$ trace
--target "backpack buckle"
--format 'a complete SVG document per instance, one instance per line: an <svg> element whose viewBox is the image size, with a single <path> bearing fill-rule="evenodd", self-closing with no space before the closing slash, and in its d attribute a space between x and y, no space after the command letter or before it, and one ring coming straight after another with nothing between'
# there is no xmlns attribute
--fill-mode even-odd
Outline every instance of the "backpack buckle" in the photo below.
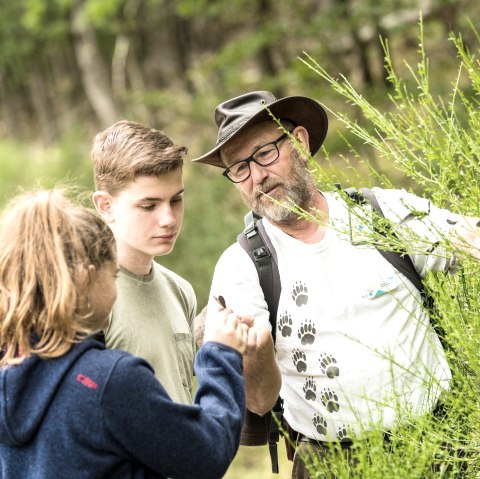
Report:
<svg viewBox="0 0 480 479"><path fill-rule="evenodd" d="M256 260L260 259L267 256L270 256L270 254L268 250L265 246L262 246L258 248L254 250L253 249L253 254Z"/></svg>

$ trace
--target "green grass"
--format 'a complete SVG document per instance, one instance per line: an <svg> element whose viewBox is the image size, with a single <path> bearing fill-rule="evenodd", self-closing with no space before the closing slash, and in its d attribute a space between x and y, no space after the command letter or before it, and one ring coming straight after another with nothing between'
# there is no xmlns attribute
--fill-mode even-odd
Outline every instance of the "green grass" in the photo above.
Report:
<svg viewBox="0 0 480 479"><path fill-rule="evenodd" d="M270 456L268 446L241 446L233 462L224 478L227 479L290 479L292 470L292 462L288 461L286 455L285 444L283 439L278 443L279 465L279 474L273 474L271 470Z"/></svg>

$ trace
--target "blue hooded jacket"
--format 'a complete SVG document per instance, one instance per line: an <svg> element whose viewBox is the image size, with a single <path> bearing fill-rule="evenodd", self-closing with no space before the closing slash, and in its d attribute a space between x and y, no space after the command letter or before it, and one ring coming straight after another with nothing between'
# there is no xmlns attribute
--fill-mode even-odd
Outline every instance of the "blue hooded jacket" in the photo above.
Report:
<svg viewBox="0 0 480 479"><path fill-rule="evenodd" d="M205 343L196 356L195 365L198 387L193 405L183 405L173 402L155 377L148 363L125 352L105 349L102 343L91 338L71 348L68 354L56 359L42 360L35 355L14 366L0 369L0 477L9 479L154 478L219 478L224 475L238 449L245 408L245 399L241 354L227 346L212 342Z"/></svg>

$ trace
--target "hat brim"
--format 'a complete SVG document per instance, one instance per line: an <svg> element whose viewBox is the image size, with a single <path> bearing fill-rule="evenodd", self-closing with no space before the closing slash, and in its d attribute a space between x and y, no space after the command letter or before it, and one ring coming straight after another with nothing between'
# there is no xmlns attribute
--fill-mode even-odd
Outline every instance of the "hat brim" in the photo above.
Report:
<svg viewBox="0 0 480 479"><path fill-rule="evenodd" d="M315 100L306 97L298 96L290 96L275 101L254 115L229 136L219 143L211 150L207 153L191 161L195 162L199 162L223 168L225 168L219 154L220 149L240 132L260 122L274 118L279 119L288 120L292 122L297 126L302 126L307 129L309 136L310 151L312 156L318 151L325 139L328 128L328 119L325 111L321 105Z"/></svg>

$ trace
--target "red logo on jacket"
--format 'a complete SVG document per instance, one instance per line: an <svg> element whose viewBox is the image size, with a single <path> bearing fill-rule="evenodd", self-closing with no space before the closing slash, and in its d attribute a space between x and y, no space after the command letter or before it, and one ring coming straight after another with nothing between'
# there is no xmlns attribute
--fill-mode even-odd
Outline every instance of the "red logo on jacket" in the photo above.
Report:
<svg viewBox="0 0 480 479"><path fill-rule="evenodd" d="M76 379L77 379L78 382L87 387L93 389L97 389L98 387L97 383L95 383L92 379L85 375L80 373L81 374L78 374Z"/></svg>

